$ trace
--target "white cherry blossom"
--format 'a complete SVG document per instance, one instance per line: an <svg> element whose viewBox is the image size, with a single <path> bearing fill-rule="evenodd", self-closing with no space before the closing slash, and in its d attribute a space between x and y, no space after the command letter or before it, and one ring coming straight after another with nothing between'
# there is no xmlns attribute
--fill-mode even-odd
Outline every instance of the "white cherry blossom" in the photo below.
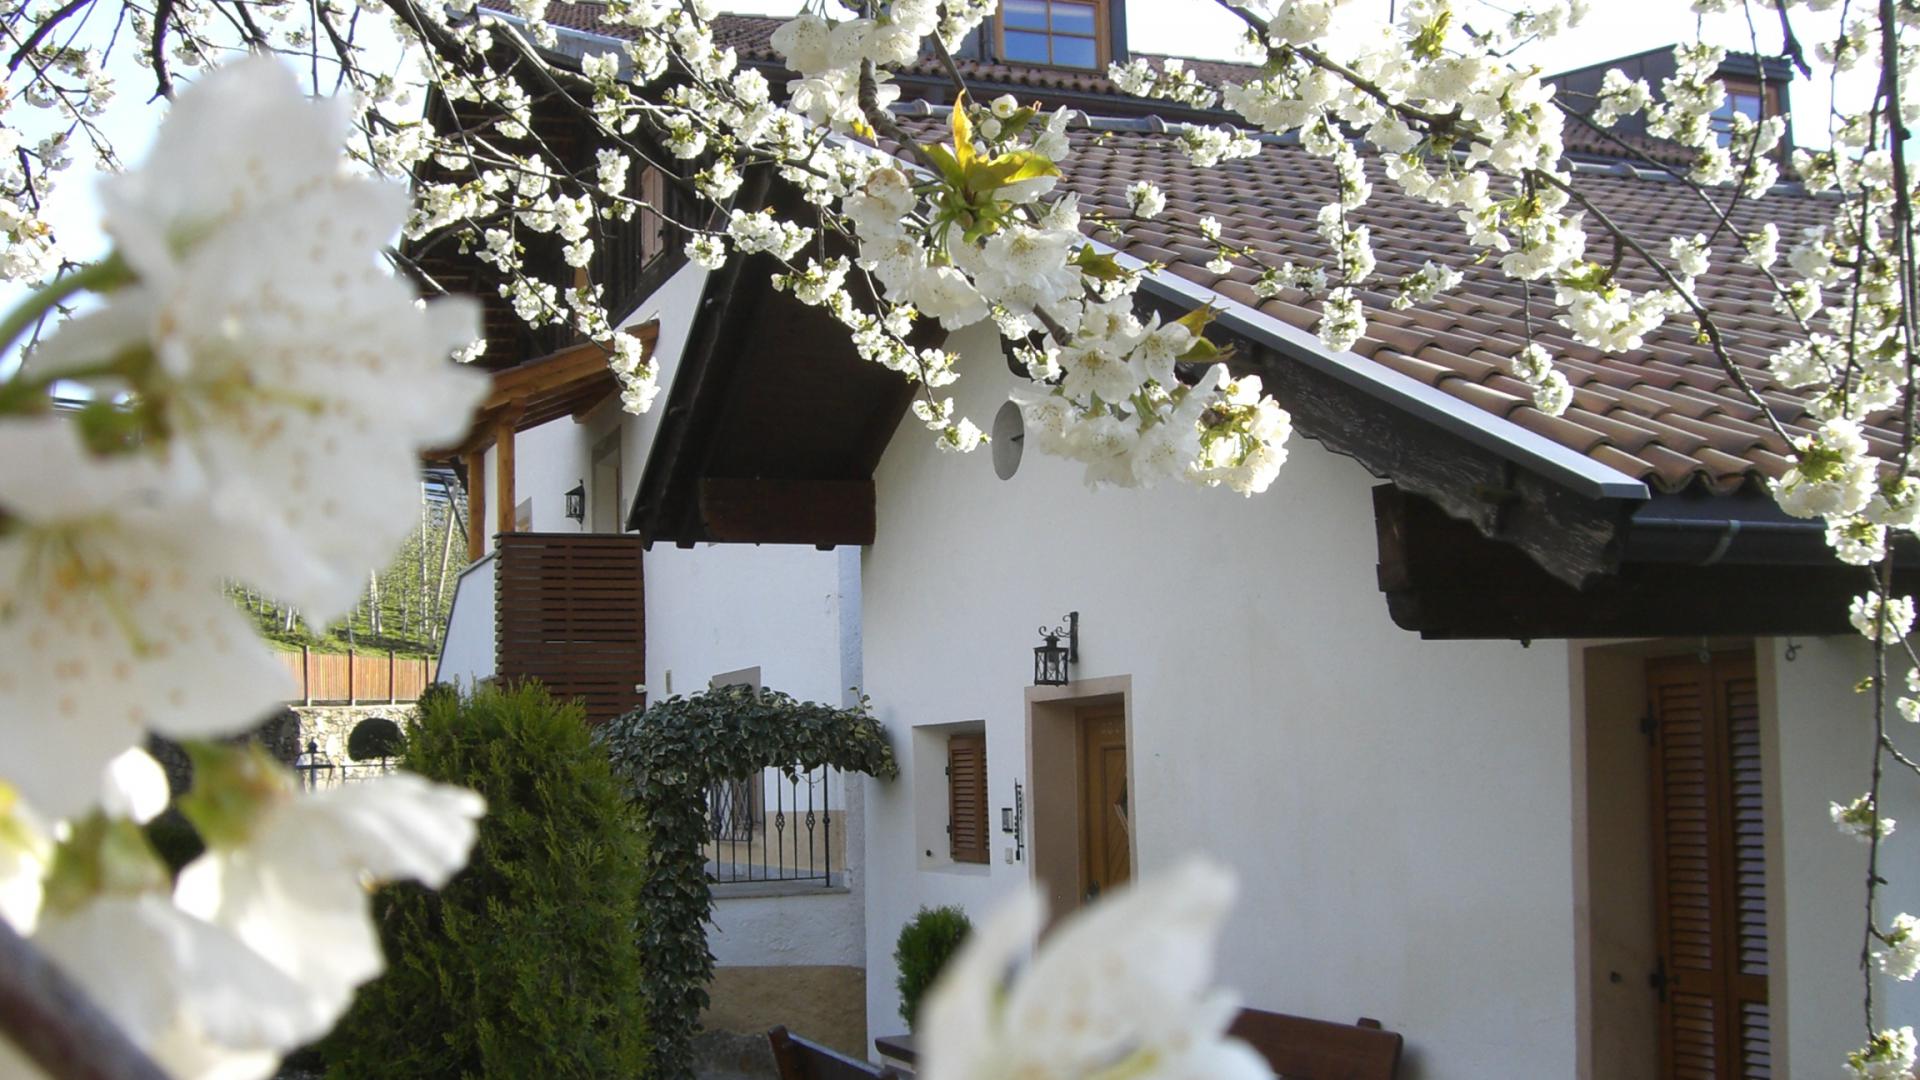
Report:
<svg viewBox="0 0 1920 1080"><path fill-rule="evenodd" d="M180 909L227 931L306 991L307 1003L291 1046L325 1032L345 1009L355 989L385 968L378 937L369 916L367 883L410 878L437 888L465 863L484 804L479 795L403 773L312 794L295 794L290 776L262 768L254 776L263 806L238 837L209 836L209 850L179 872L174 898Z"/></svg>
<svg viewBox="0 0 1920 1080"><path fill-rule="evenodd" d="M1156 1080L1254 1080L1273 1076L1270 1067L1246 1045L1223 1035L1238 1007L1231 995L1211 989L1214 941L1235 893L1231 875L1215 864L1197 860L1137 883L1063 923L1027 964L1020 965L1044 919L1039 895L1026 892L982 925L950 964L926 1001L923 1075L929 1080L976 1080L1012 1076L1047 1080L1107 1075Z"/></svg>

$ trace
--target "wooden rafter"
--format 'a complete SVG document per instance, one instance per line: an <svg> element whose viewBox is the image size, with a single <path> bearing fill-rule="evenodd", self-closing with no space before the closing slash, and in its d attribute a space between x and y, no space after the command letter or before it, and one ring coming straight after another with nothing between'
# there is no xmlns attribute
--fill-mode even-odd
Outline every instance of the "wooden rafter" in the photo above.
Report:
<svg viewBox="0 0 1920 1080"><path fill-rule="evenodd" d="M493 523L496 532L515 531L514 450L515 434L564 417L583 417L618 392L618 379L607 365L608 349L597 343L582 343L493 373L493 387L477 411L466 437L451 446L422 454L427 461L463 461L468 489L468 558L475 561L486 552L488 488L492 487ZM659 335L656 321L622 331L640 339L649 354ZM484 468L485 452L495 448L495 475L489 484Z"/></svg>

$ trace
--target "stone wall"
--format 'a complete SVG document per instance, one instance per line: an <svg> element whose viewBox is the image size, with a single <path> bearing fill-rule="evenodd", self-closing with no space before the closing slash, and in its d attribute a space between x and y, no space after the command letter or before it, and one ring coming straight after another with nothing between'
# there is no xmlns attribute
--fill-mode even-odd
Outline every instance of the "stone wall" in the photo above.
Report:
<svg viewBox="0 0 1920 1080"><path fill-rule="evenodd" d="M417 714L417 706L411 703L344 706L291 706L265 721L251 731L235 737L235 741L251 738L260 741L277 760L293 768L310 742L326 760L338 765L355 766L347 744L355 727L376 717L390 720L403 731ZM176 743L151 735L147 749L163 765L173 794L180 795L190 787L191 767L184 751Z"/></svg>
<svg viewBox="0 0 1920 1080"><path fill-rule="evenodd" d="M390 720L403 731L417 715L417 706L412 703L388 704L383 703L346 706L294 706L289 711L297 715L299 720L297 753L304 752L311 741L328 760L337 764L352 762L347 742L353 730L360 724L370 719L383 718Z"/></svg>

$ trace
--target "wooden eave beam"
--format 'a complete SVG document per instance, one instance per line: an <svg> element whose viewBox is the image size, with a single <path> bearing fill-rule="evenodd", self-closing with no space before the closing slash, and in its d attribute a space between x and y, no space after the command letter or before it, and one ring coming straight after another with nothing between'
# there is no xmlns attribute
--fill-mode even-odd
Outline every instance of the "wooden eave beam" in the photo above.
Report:
<svg viewBox="0 0 1920 1080"><path fill-rule="evenodd" d="M482 410L497 409L516 401L531 401L557 390L567 390L574 384L591 380L607 371L608 349L598 343L586 342L498 372L494 377L492 391L481 406ZM647 350L654 348L658 335L658 322L650 322L620 332L640 339Z"/></svg>
<svg viewBox="0 0 1920 1080"><path fill-rule="evenodd" d="M1573 639L1577 638L1824 635L1848 632L1847 599L1859 591L1859 570L1838 564L1809 565L1633 563L1578 590L1554 578L1516 547L1480 535L1471 525L1452 518L1428 501L1384 484L1374 489L1379 585L1395 624L1434 639ZM1913 570L1897 570L1896 585L1910 592L1920 580Z"/></svg>
<svg viewBox="0 0 1920 1080"><path fill-rule="evenodd" d="M699 510L706 537L715 542L810 544L824 548L843 544L864 545L873 543L876 530L876 489L872 479L852 480L739 479L707 477L699 482Z"/></svg>

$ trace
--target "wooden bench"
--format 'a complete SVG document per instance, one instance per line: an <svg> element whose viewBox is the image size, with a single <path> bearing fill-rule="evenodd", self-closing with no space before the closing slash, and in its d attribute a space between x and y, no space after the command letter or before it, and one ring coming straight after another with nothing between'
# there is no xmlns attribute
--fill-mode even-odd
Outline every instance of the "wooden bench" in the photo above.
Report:
<svg viewBox="0 0 1920 1080"><path fill-rule="evenodd" d="M900 1080L902 1073L890 1066L878 1066L843 1055L829 1048L788 1032L784 1026L776 1026L767 1033L781 1080Z"/></svg>
<svg viewBox="0 0 1920 1080"><path fill-rule="evenodd" d="M1398 1033L1383 1030L1378 1020L1363 1018L1351 1025L1245 1008L1228 1028L1230 1034L1248 1043L1265 1058L1281 1080L1395 1080L1404 1038ZM917 1065L917 1041L911 1034L878 1037L874 1044L883 1056ZM783 1080L794 1080L807 1074L782 1072ZM890 1075L869 1073L832 1074L858 1076Z"/></svg>
<svg viewBox="0 0 1920 1080"><path fill-rule="evenodd" d="M1244 1008L1229 1028L1229 1033L1247 1042L1268 1061L1277 1074L1286 1080L1395 1080L1404 1041L1400 1033L1385 1031L1377 1020L1362 1018L1352 1025Z"/></svg>

